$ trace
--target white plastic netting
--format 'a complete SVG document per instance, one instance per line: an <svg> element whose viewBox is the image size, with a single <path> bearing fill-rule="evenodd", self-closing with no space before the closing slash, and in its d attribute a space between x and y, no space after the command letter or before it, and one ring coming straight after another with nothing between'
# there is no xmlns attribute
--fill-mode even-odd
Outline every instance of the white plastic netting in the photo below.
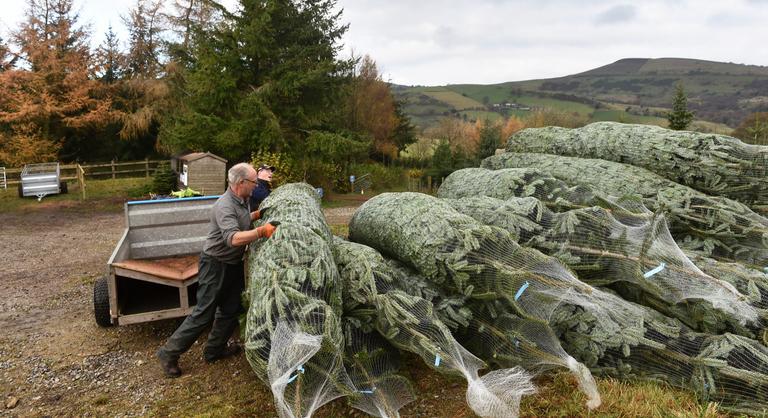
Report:
<svg viewBox="0 0 768 418"><path fill-rule="evenodd" d="M327 402L356 391L346 373L343 362L344 348L341 320L342 309L340 280L331 250L331 237L319 205L319 198L314 190L306 184L289 184L276 189L263 203L262 207L270 207L264 222L280 220L281 224L270 239L262 239L252 244L250 250L248 298L250 302L245 329L245 345L247 358L259 378L270 386L275 400L276 409L281 417L307 417Z"/></svg>
<svg viewBox="0 0 768 418"><path fill-rule="evenodd" d="M460 376L467 382L466 403L480 417L518 417L521 397L537 393L531 377L554 368L569 368L588 399L586 407L596 408L602 403L592 373L626 379L660 381L692 391L704 402L716 402L724 409L754 415L768 415L768 340L765 323L768 312L768 220L730 197L762 210L759 157L753 165L740 146L712 137L685 138L674 144L634 145L625 130L597 124L588 135L554 129L526 134L535 150L604 158L590 159L531 153L507 153L486 159L482 168L459 170L445 179L436 197L415 193L386 193L370 199L356 211L349 228L350 241L331 236L314 189L304 183L278 187L261 206L269 208L265 220L282 222L273 237L252 244L249 263L248 313L245 332L246 355L257 375L271 387L280 417L308 417L328 401L345 396L350 405L373 416L396 417L417 396L400 367L400 353L413 353L436 372ZM628 147L617 159L635 166L609 161L612 157L590 143ZM697 165L723 165L739 172L730 177L721 167L693 168ZM645 161L641 154L646 148L649 157L674 161ZM763 148L746 150L763 156ZM569 135L562 145L556 135Z"/></svg>
<svg viewBox="0 0 768 418"><path fill-rule="evenodd" d="M685 185L710 195L721 195L745 203L760 213L768 210L768 147L746 144L735 138L723 135L685 131L676 131L650 125L639 125L610 122L597 122L578 129L551 127L521 130L508 139L506 149L510 152L540 153L615 161L641 167L677 183Z"/></svg>
<svg viewBox="0 0 768 418"><path fill-rule="evenodd" d="M402 350L417 354L431 367L440 372L460 375L467 380L468 387L466 395L467 403L477 415L488 417L512 417L518 415L520 398L535 391L530 375L520 368L495 370L480 377L478 371L487 367L485 363L461 346L454 338L449 328L437 317L435 305L417 295L407 293L396 287L396 274L379 253L370 247L336 238L334 242L334 252L345 287L349 292L349 312L357 320L362 315L353 313L374 310L373 327L391 343Z"/></svg>
<svg viewBox="0 0 768 418"><path fill-rule="evenodd" d="M540 250L555 257L576 272L581 280L596 286L610 286L625 299L653 307L666 315L674 317L694 329L711 333L732 332L753 338L761 333L764 326L761 312L731 284L706 274L690 261L671 237L663 215L650 213L628 214L596 207L569 210L561 213L552 212L540 201L532 197L501 200L489 197L473 197L446 201L458 211L484 223L510 229L519 236L520 243Z"/></svg>
<svg viewBox="0 0 768 418"><path fill-rule="evenodd" d="M550 323L566 350L597 373L623 378L659 380L693 391L704 401L718 402L726 409L753 414L765 414L768 407L766 381L766 347L753 338L763 338L766 273L742 264L716 261L699 253L681 251L670 234L662 214L649 212L635 199L615 199L595 192L590 188L567 186L534 170L500 170L466 169L448 176L438 195L456 197L445 202L480 222L508 230L521 244L539 249L557 258L576 272L581 280L607 289L598 303L605 311L622 312L637 319L623 325L621 315L614 315L616 329L605 328L606 320L594 326L594 311L561 309L555 311ZM524 176L530 181L528 188L519 179ZM708 333L692 331L687 324Z"/></svg>
<svg viewBox="0 0 768 418"><path fill-rule="evenodd" d="M386 341L378 332L371 330L366 331L365 320L361 323L360 316L372 316L370 311L365 313L363 309L357 309L357 312L345 313L344 326L344 339L346 347L345 366L350 378L356 389L356 393L351 395L349 399L352 406L373 416L385 418L392 417L400 417L400 408L416 399L414 391L408 379L399 373L400 369L400 356L398 350Z"/></svg>
<svg viewBox="0 0 768 418"><path fill-rule="evenodd" d="M702 251L710 255L737 260L762 266L768 263L768 220L741 203L722 196L710 196L686 186L675 183L642 168L610 161L545 154L525 153L505 153L484 159L481 167L495 170L504 168L535 169L547 176L560 180L571 186L581 185L594 194L612 196L637 195L650 210L663 212L667 216L672 232L682 247ZM548 201L545 196L536 196Z"/></svg>
<svg viewBox="0 0 768 418"><path fill-rule="evenodd" d="M590 398L588 406L595 407L601 403L594 382L586 368L574 366L547 325L554 310L562 303L594 306L591 287L579 281L554 259L534 250L520 247L508 233L498 228L485 226L467 216L459 214L442 201L426 195L414 193L386 193L370 199L357 210L350 224L350 240L368 245L414 269L433 285L448 294L463 294L470 301L478 302L473 311L470 329L486 330L492 327L500 333L490 337L499 339L496 347L507 352L514 361L530 369L546 365L557 365L570 368L579 380L584 391ZM599 318L609 320L611 313L607 313ZM515 328L510 328L515 319L520 319ZM517 335L517 341L508 337Z"/></svg>

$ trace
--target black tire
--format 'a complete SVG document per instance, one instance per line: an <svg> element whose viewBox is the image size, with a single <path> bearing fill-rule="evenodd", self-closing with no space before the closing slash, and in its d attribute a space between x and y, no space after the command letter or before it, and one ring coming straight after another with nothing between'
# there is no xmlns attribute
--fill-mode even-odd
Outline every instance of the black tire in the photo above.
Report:
<svg viewBox="0 0 768 418"><path fill-rule="evenodd" d="M94 285L93 299L95 322L102 327L109 327L113 325L111 319L109 303L109 295L107 277L98 278Z"/></svg>
<svg viewBox="0 0 768 418"><path fill-rule="evenodd" d="M21 183L19 183L18 186L18 195L21 199L22 198L24 197L23 192L23 187Z"/></svg>
<svg viewBox="0 0 768 418"><path fill-rule="evenodd" d="M68 187L66 181L61 181L60 184L60 193L63 194L67 194L68 192Z"/></svg>

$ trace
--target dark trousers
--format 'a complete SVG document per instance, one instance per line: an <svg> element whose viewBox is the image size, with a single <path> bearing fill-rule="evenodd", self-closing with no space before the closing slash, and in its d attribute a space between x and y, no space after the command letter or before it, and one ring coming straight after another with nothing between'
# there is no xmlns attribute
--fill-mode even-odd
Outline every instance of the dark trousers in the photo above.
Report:
<svg viewBox="0 0 768 418"><path fill-rule="evenodd" d="M222 351L238 324L238 316L241 311L241 294L244 289L244 266L242 262L235 264L227 264L205 254L201 254L199 263L197 301L195 308L168 340L158 353L163 357L176 359L190 348L207 326L213 322L204 350L204 357L209 359L214 357Z"/></svg>

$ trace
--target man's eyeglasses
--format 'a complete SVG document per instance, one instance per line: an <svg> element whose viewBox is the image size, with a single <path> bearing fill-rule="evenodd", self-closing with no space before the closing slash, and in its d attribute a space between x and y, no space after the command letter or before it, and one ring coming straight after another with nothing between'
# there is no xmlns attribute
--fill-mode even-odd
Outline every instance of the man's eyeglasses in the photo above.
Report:
<svg viewBox="0 0 768 418"><path fill-rule="evenodd" d="M246 178L242 180L247 181L253 183L254 185L257 184L257 181L251 180Z"/></svg>

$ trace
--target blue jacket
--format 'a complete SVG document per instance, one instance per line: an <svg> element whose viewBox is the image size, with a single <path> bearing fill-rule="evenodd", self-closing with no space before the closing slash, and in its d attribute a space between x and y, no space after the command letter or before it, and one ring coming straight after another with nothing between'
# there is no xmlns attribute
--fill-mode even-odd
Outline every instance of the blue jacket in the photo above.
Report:
<svg viewBox="0 0 768 418"><path fill-rule="evenodd" d="M250 206L250 210L253 211L257 210L262 201L268 197L271 191L271 187L269 182L265 180L259 179L256 186L253 190L249 200Z"/></svg>

